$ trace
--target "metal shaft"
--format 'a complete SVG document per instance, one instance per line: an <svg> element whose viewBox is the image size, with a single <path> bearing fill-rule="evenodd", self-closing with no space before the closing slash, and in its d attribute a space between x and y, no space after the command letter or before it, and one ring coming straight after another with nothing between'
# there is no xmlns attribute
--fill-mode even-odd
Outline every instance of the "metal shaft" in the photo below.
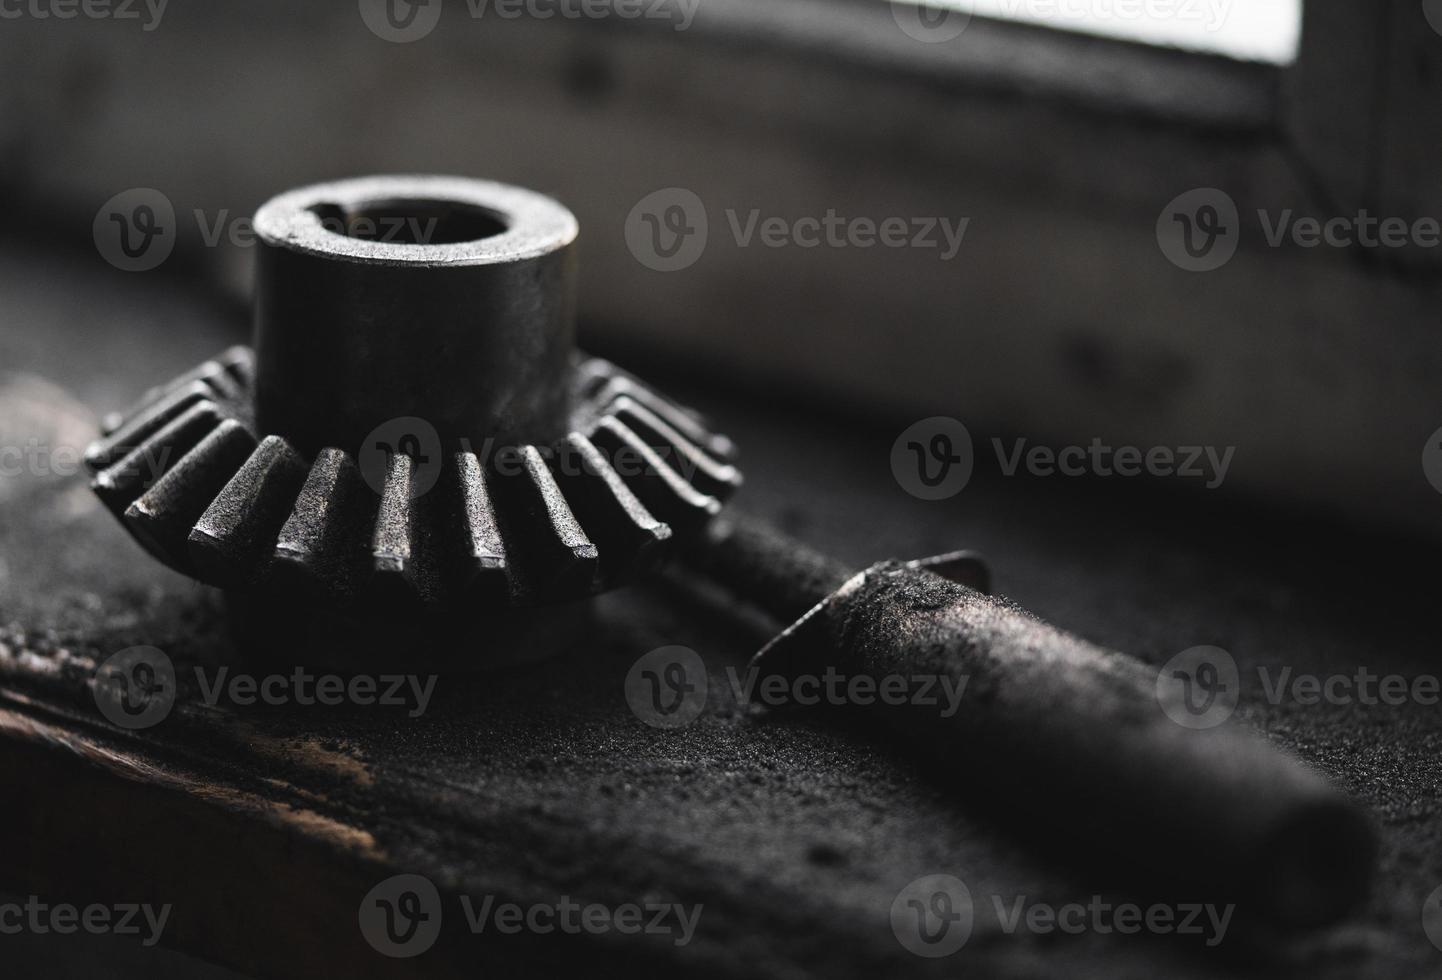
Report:
<svg viewBox="0 0 1442 980"><path fill-rule="evenodd" d="M686 558L689 564L784 622L794 621L835 591L855 573L845 564L794 539L765 523L738 515L729 515L712 521L704 538L686 551Z"/></svg>
<svg viewBox="0 0 1442 980"><path fill-rule="evenodd" d="M1074 853L1106 855L1178 898L1206 897L1236 904L1241 915L1293 927L1323 925L1338 918L1364 895L1375 852L1374 831L1362 812L1316 773L1239 723L1197 731L1173 721L1155 671L1129 656L1103 649L1053 627L1011 603L947 580L916 563L887 562L850 576L835 562L758 523L737 517L717 530L695 565L738 593L788 618L806 614L756 656L761 673L793 676L831 669L872 678L878 689L885 678L932 676L966 683L960 709L948 717L933 707L873 701L867 708L931 763L931 771L966 788L970 797L1066 845Z"/></svg>

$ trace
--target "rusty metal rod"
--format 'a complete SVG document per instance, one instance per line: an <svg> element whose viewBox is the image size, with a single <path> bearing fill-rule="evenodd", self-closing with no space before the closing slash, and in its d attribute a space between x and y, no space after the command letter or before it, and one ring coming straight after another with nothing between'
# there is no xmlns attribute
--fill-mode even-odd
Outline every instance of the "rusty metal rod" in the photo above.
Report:
<svg viewBox="0 0 1442 980"><path fill-rule="evenodd" d="M828 668L874 679L935 675L966 683L961 709L946 717L934 707L874 701L866 707L930 761L932 770L960 783L1010 817L1020 816L1076 853L1107 854L1115 867L1139 871L1175 898L1203 896L1236 904L1239 919L1253 918L1282 927L1315 927L1334 921L1364 897L1375 857L1374 831L1368 818L1326 780L1249 728L1233 721L1205 731L1182 726L1165 712L1155 670L1129 656L1095 646L1042 621L1014 604L949 579L981 581L962 556L938 563L951 579L929 570L926 563L885 562L858 573L760 523L738 515L714 526L705 544L690 551L687 562L738 595L796 623L762 649L753 662L763 675L818 673Z"/></svg>

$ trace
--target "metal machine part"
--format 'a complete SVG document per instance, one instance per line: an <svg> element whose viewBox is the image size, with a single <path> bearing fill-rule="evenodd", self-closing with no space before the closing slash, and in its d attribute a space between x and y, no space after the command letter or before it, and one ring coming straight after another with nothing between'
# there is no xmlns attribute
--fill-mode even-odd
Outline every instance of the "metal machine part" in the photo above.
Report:
<svg viewBox="0 0 1442 980"><path fill-rule="evenodd" d="M1377 854L1375 831L1365 814L1325 779L1239 723L1192 729L1176 722L1178 692L1140 661L1065 633L988 590L989 570L976 553L957 552L913 562L883 562L857 572L744 515L729 515L709 527L704 543L686 551L691 565L791 626L770 641L751 662L760 677L818 676L828 669L881 686L895 678L948 678L968 693L963 709L951 714L871 700L866 709L916 756L929 759L939 776L991 791L983 795L1013 823L1034 815L1066 813L1066 819L1048 823L1045 833L1074 845L1073 851L1108 855L1114 865L1166 891L1213 897L1235 905L1241 918L1289 930L1335 923L1365 895Z"/></svg>
<svg viewBox="0 0 1442 980"><path fill-rule="evenodd" d="M254 353L239 347L146 394L134 408L111 420L86 455L95 491L138 541L167 565L213 585L318 601L324 607L362 614L533 605L579 598L616 586L655 566L672 538L702 526L741 481L732 446L697 417L617 367L574 351L575 218L556 201L520 188L454 177L371 177L313 186L282 194L259 209Z"/></svg>
<svg viewBox="0 0 1442 980"><path fill-rule="evenodd" d="M238 348L149 394L88 451L97 492L141 542L169 565L221 586L324 599L325 608L392 612L398 605L470 611L583 597L651 567L672 538L688 538L686 556L700 571L793 624L754 661L761 672L793 677L832 668L871 680L929 676L969 682L970 701L954 715L871 705L890 730L955 774L997 788L989 796L1016 812L1068 813L1062 833L1144 870L1157 853L1203 855L1169 864L1167 884L1236 902L1240 913L1286 928L1334 922L1364 890L1376 848L1363 814L1325 781L1236 725L1198 732L1169 721L1155 677L1139 662L1072 637L987 592L988 570L976 555L960 551L922 562L883 563L857 573L745 518L711 521L739 480L730 443L620 369L572 351L575 220L555 202L510 187L440 178L371 178L292 191L261 208L255 354ZM518 629L506 647L536 647L535 617L486 616Z"/></svg>

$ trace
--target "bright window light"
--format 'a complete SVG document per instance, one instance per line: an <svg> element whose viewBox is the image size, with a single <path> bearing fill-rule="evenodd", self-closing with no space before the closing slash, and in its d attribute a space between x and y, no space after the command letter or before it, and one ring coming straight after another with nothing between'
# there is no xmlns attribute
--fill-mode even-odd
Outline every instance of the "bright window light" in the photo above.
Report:
<svg viewBox="0 0 1442 980"><path fill-rule="evenodd" d="M1285 64L1295 59L1300 29L1302 0L901 0L932 8L953 9L981 16L1026 22L1050 27L1223 55L1244 60Z"/></svg>

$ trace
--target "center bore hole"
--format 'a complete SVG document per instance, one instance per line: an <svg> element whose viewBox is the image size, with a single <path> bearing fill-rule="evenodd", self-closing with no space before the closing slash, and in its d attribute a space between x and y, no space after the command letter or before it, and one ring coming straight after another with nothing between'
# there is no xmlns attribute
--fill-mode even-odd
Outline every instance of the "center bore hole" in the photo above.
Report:
<svg viewBox="0 0 1442 980"><path fill-rule="evenodd" d="M507 224L499 214L478 206L458 202L430 200L385 200L366 203L350 210L336 203L321 203L308 208L329 232L363 240L401 244L442 245L482 240L506 232Z"/></svg>

